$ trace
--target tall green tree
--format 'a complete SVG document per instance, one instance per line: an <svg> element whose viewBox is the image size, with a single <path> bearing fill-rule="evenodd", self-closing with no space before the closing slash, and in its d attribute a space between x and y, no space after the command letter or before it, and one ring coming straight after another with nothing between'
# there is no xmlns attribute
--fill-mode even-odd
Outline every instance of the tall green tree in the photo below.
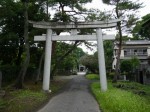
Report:
<svg viewBox="0 0 150 112"><path fill-rule="evenodd" d="M24 51L24 39L23 35L24 25L23 4L19 1L11 0L1 0L0 3L1 7L0 8L0 12L4 12L2 13L0 13L0 26L1 30L0 35L0 43L1 50L2 48L4 52L1 52L0 55L3 62L2 64L6 64L9 63L14 64L18 66L21 64L22 60L22 55ZM45 15L47 15L43 12L43 8L42 8L40 3L36 4L35 5L36 0L32 0L32 2L30 2L29 9L29 19L32 20L36 20L36 21L45 19ZM38 32L39 34L43 33L39 30L31 29L31 26L29 26L29 30L30 34L29 33L30 41L34 40L30 38L33 37L34 34ZM33 43L33 42L31 43L32 45ZM6 48L7 49L7 53L6 50ZM7 45L7 48L6 47Z"/></svg>
<svg viewBox="0 0 150 112"><path fill-rule="evenodd" d="M141 39L148 39L149 41L150 37L150 30L149 26L150 22L150 14L146 14L148 15L143 16L141 20L137 22L136 23L135 27L134 27L132 32L133 36L133 38L138 40Z"/></svg>
<svg viewBox="0 0 150 112"><path fill-rule="evenodd" d="M15 84L16 89L17 88L22 88L24 79L29 63L30 57L30 52L29 52L31 45L32 47L34 43L31 41L33 40L31 37L36 34L42 34L43 31L41 30L36 30L32 28L32 30L30 25L28 25L28 18L31 20L37 20L37 21L45 19L46 15L40 3L35 0L29 0L31 1L25 0L21 1L11 0L1 0L0 2L1 8L0 6L0 11L4 13L0 13L0 26L1 30L0 35L0 41L1 45L0 46L3 50L4 54L0 52L0 56L5 58L1 58L2 62L2 64L6 64L9 63L9 64L18 66L19 69L20 65L22 67L19 74ZM30 10L29 12L27 11Z"/></svg>
<svg viewBox="0 0 150 112"><path fill-rule="evenodd" d="M129 73L127 74L131 73L132 69L131 60L122 60L120 65L120 69L122 73Z"/></svg>
<svg viewBox="0 0 150 112"><path fill-rule="evenodd" d="M98 55L96 51L93 55L89 55L87 54L81 57L80 59L80 63L85 66L86 66L87 69L88 67L88 70L94 73L98 73Z"/></svg>
<svg viewBox="0 0 150 112"><path fill-rule="evenodd" d="M124 72L128 72L126 73L132 72L133 74L135 70L140 64L140 60L136 57L132 57L131 59L123 60L121 62L121 71Z"/></svg>
<svg viewBox="0 0 150 112"><path fill-rule="evenodd" d="M21 89L22 88L23 88L24 77L25 77L27 70L30 60L30 53L29 38L28 34L29 30L28 17L28 0L22 0L23 6L24 11L23 9L24 15L24 31L23 35L24 39L25 43L24 41L25 45L25 51L26 57L23 63L18 77L14 86L17 88Z"/></svg>
<svg viewBox="0 0 150 112"><path fill-rule="evenodd" d="M134 2L130 0L102 0L104 3L115 6L115 8L112 16L113 16L118 19L120 18L124 19L122 21L117 23L118 34L119 38L117 41L119 42L118 47L119 45L119 49L117 53L117 61L115 71L115 75L113 81L113 82L117 82L117 77L119 74L120 57L121 52L122 40L123 36L123 32L129 33L131 30L133 25L134 25L138 18L136 17L135 13L138 9L142 7L142 4L137 2L138 1Z"/></svg>
<svg viewBox="0 0 150 112"><path fill-rule="evenodd" d="M79 58L85 54L81 48L75 47L73 51L72 49L72 52L67 55L63 60L61 60L60 59L60 57L61 57L65 54L64 53L68 51L68 49L71 49L72 45L70 44L68 44L64 42L58 42L56 48L55 58L54 56L53 60L59 60L60 60L59 64L57 69L66 69L70 70L75 69L78 67L78 62ZM60 61L62 61L61 62L60 64Z"/></svg>
<svg viewBox="0 0 150 112"><path fill-rule="evenodd" d="M111 41L104 41L104 48L105 56L106 64L106 68L107 70L111 70L112 68L112 62L113 58L112 60L113 56L113 42Z"/></svg>
<svg viewBox="0 0 150 112"><path fill-rule="evenodd" d="M5 60L6 57L11 65L17 56L16 62L14 63L19 64L20 62L20 60L21 56L19 54L21 54L23 48L21 47L23 43L23 25L22 27L23 21L23 15L22 4L19 2L15 3L14 0L1 0L0 3L1 7L0 8L0 12L4 12L2 13L0 13L0 28L1 26L0 38L1 46L0 46L4 51L1 55L1 59L3 60L3 64L7 64L7 62ZM18 50L16 49L19 45L20 46L19 49L20 52L18 53ZM12 58L8 57L10 55L12 56ZM13 53L11 53L11 51L15 52ZM7 50L6 50L6 46L7 46ZM10 54L8 54L9 52L10 52ZM8 51L8 53L7 52L5 52ZM4 59L3 57L4 55Z"/></svg>
<svg viewBox="0 0 150 112"><path fill-rule="evenodd" d="M131 61L132 71L134 71L140 64L140 60L135 56L133 57L132 57L130 61Z"/></svg>

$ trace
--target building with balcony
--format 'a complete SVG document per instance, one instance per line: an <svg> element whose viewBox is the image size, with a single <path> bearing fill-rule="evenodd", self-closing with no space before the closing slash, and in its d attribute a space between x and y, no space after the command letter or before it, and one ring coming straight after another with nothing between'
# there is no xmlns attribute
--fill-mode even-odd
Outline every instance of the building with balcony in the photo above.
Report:
<svg viewBox="0 0 150 112"><path fill-rule="evenodd" d="M140 65L137 69L138 71L136 76L135 77L135 81L145 84L150 84L150 73L146 73L146 69L147 71L149 67L150 69L150 65L148 63L148 58L150 55L150 41L146 40L129 40L122 43L122 45L120 59L122 60L127 59L131 59L133 57L137 57L140 61ZM112 69L115 69L116 64L116 60L118 49L118 45L117 41L114 45L114 55L113 59L114 58L112 66Z"/></svg>

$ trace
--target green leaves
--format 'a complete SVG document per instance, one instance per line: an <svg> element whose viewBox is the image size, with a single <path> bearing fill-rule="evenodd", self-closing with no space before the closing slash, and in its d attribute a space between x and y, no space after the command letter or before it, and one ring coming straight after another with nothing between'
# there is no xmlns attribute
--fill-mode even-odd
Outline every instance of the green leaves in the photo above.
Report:
<svg viewBox="0 0 150 112"><path fill-rule="evenodd" d="M96 55L85 55L80 58L80 63L84 65L91 71L94 73L97 73L98 69L98 56Z"/></svg>
<svg viewBox="0 0 150 112"><path fill-rule="evenodd" d="M140 61L137 57L133 56L135 57L132 57L130 61L131 61L132 68L135 68L139 66L140 65Z"/></svg>
<svg viewBox="0 0 150 112"><path fill-rule="evenodd" d="M123 0L125 1L119 2L118 7L119 10L136 10L142 7L140 6L143 4L139 3L135 3L131 1L127 0Z"/></svg>
<svg viewBox="0 0 150 112"><path fill-rule="evenodd" d="M150 14L146 14L148 15L143 16L141 21L138 21L136 24L136 25L133 30L132 33L134 37L134 38L139 39L149 39L150 35L150 30L149 26L150 22L149 23L150 19Z"/></svg>
<svg viewBox="0 0 150 112"><path fill-rule="evenodd" d="M53 20L52 21L56 22L60 21L65 22L70 22L71 21L70 18L71 20L70 16L65 13L64 13L59 12L55 14Z"/></svg>
<svg viewBox="0 0 150 112"><path fill-rule="evenodd" d="M111 0L102 0L103 2L104 3L109 4Z"/></svg>
<svg viewBox="0 0 150 112"><path fill-rule="evenodd" d="M74 68L76 68L77 64L78 64L78 60L80 57L80 56L84 55L84 53L82 49L81 48L77 48L77 46L74 50L73 49L71 53L66 56L62 59L61 59L63 55L69 51L71 48L72 50L73 45L65 43L66 42L57 42L57 45L55 49L55 53L52 60L52 64L54 65L58 62L59 64L57 69L65 69L70 70ZM61 64L60 62L61 60Z"/></svg>
<svg viewBox="0 0 150 112"><path fill-rule="evenodd" d="M128 72L128 73L134 69L139 66L140 62L140 61L137 57L133 57L130 59L126 60L122 60L121 63L121 71L124 72Z"/></svg>

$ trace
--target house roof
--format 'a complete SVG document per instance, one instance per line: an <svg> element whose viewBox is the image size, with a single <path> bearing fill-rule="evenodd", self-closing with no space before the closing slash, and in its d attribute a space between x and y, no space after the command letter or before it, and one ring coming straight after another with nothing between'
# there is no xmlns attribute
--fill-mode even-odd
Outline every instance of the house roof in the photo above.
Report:
<svg viewBox="0 0 150 112"><path fill-rule="evenodd" d="M130 40L123 42L123 45L150 45L150 41L148 40Z"/></svg>

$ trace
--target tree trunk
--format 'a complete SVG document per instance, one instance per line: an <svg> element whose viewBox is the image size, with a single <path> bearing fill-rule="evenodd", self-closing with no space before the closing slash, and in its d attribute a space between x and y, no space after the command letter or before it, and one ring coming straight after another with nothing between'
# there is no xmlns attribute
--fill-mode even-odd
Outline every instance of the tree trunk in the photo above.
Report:
<svg viewBox="0 0 150 112"><path fill-rule="evenodd" d="M48 6L49 5L48 0L46 1L46 5L47 11L46 9L47 15L47 21L49 19L49 15L48 11L49 13Z"/></svg>
<svg viewBox="0 0 150 112"><path fill-rule="evenodd" d="M41 56L39 65L38 69L38 73L36 77L35 84L37 84L40 79L41 71L42 64L44 57L45 52L43 51L42 55Z"/></svg>
<svg viewBox="0 0 150 112"><path fill-rule="evenodd" d="M122 33L121 26L121 22L118 22L117 25L119 32L119 42L118 46L119 48L117 54L117 58L115 59L117 59L115 71L115 74L112 82L115 82L113 83L117 82L117 78L120 74L119 70L120 72L120 56L121 52L122 40ZM116 10L116 12L117 18L121 18L119 16L118 8L118 4L119 0L117 3Z"/></svg>
<svg viewBox="0 0 150 112"><path fill-rule="evenodd" d="M22 65L20 72L14 86L15 88L20 89L24 88L23 81L24 83L24 78L26 74L27 69L29 64L30 58L29 42L28 37L28 13L27 8L28 10L28 5L27 1L25 1L23 2L24 8L24 33L25 47L26 59L25 59L23 64Z"/></svg>
<svg viewBox="0 0 150 112"><path fill-rule="evenodd" d="M21 58L23 51L23 44L25 43L21 42L20 41L21 45L20 44L17 57L16 64L18 66L20 66L21 62Z"/></svg>
<svg viewBox="0 0 150 112"><path fill-rule="evenodd" d="M0 89L1 91L2 83L2 72L0 70Z"/></svg>

